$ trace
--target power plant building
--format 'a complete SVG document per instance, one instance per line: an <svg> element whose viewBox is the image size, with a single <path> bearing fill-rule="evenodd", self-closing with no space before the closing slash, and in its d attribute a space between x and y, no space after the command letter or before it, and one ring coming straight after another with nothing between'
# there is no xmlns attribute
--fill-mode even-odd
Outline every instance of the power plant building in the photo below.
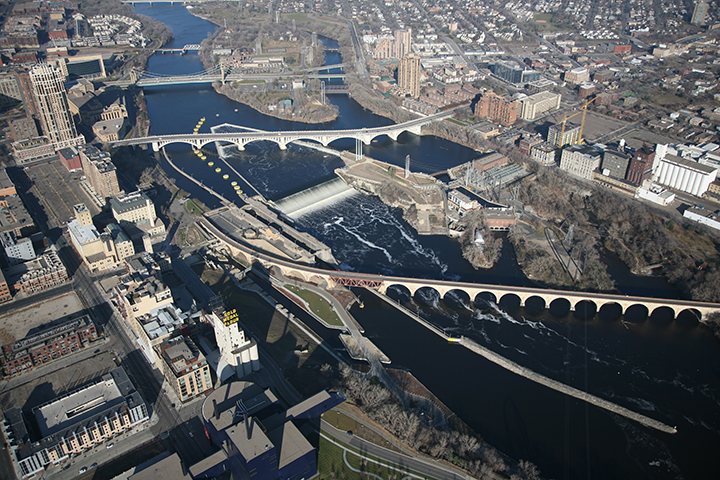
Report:
<svg viewBox="0 0 720 480"><path fill-rule="evenodd" d="M560 108L561 95L546 91L542 91L524 98L520 100L520 117L524 120L533 120L537 118L542 114L548 111Z"/></svg>

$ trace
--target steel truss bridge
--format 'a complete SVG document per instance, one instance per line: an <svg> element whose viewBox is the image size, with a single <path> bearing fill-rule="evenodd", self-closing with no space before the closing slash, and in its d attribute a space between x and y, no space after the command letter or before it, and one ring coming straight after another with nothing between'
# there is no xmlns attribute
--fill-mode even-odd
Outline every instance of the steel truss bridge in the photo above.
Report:
<svg viewBox="0 0 720 480"><path fill-rule="evenodd" d="M264 131L236 132L201 134L178 134L151 136L113 141L107 143L114 146L126 146L151 144L154 151L158 151L166 145L174 143L184 143L199 149L207 144L220 141L235 144L240 150L244 150L246 144L256 141L266 140L274 142L284 151L289 143L302 140L314 141L326 146L336 140L343 138L352 138L369 146L374 138L385 135L396 141L399 135L404 132L420 135L422 126L453 115L454 111L450 110L444 112L398 124L380 127L344 130L314 130L292 131Z"/></svg>

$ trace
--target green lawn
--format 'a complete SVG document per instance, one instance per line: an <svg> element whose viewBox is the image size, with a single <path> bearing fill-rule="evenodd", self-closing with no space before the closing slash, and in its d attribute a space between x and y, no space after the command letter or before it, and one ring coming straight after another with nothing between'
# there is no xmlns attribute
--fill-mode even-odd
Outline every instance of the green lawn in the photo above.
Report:
<svg viewBox="0 0 720 480"><path fill-rule="evenodd" d="M343 455L343 449L320 436L318 451L318 471L320 480L339 479L351 480L368 478L365 472L380 476L383 480L398 479L404 478L408 470L401 467L395 468L382 466L374 462L371 456L366 460L361 460L360 456L356 454L356 450L352 448L348 448L348 452L346 456L348 462L353 469L362 471L358 472L351 470L345 462Z"/></svg>
<svg viewBox="0 0 720 480"><path fill-rule="evenodd" d="M315 293L301 288L286 284L284 287L295 294L306 302L313 313L323 320L326 323L330 325L343 326L343 324L339 317L330 304L324 299Z"/></svg>

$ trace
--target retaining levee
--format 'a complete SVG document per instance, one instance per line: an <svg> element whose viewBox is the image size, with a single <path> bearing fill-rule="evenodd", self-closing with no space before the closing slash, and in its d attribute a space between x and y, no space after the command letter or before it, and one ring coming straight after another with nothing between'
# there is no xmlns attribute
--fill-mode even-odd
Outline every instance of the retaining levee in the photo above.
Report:
<svg viewBox="0 0 720 480"><path fill-rule="evenodd" d="M490 361L510 371L542 385L546 386L564 394L569 395L648 426L664 432L673 434L677 433L677 429L609 401L600 398L593 395L544 376L527 368L521 366L501 356L465 337L461 337L460 344Z"/></svg>
<svg viewBox="0 0 720 480"><path fill-rule="evenodd" d="M542 385L625 417L664 432L673 434L678 432L675 428L621 406L542 375L528 368L522 366L478 344L472 340L462 336L459 344L492 362L516 374ZM393 300L387 296L370 288L365 289L374 294L434 333L447 341L450 337L444 331Z"/></svg>

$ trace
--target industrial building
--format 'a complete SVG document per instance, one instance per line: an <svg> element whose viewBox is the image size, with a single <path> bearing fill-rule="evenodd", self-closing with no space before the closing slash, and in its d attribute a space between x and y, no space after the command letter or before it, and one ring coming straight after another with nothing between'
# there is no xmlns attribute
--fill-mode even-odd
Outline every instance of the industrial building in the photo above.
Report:
<svg viewBox="0 0 720 480"><path fill-rule="evenodd" d="M513 84L524 84L537 81L541 78L540 73L536 71L527 69L524 67L514 62L498 61L490 67L491 72L497 77Z"/></svg>
<svg viewBox="0 0 720 480"><path fill-rule="evenodd" d="M213 326L219 351L219 356L216 370L218 378L223 382L234 374L240 379L249 374L260 369L259 356L257 342L251 338L247 338L238 317L235 309L227 311L220 309L205 315L205 321L209 321Z"/></svg>
<svg viewBox="0 0 720 480"><path fill-rule="evenodd" d="M120 226L129 233L132 240L146 235L151 236L161 235L165 233L165 226L157 217L155 207L153 203L143 191L137 191L111 198L109 202L113 216Z"/></svg>
<svg viewBox="0 0 720 480"><path fill-rule="evenodd" d="M33 409L33 418L41 438L33 440L25 425L25 419L21 409L17 407L4 411L5 421L9 426L10 434L10 448L16 455L20 478L29 478L43 472L50 463L56 465L70 461L92 448L102 444L147 422L150 418L144 401L131 382L122 368L116 368L103 376L101 380L64 395Z"/></svg>
<svg viewBox="0 0 720 480"><path fill-rule="evenodd" d="M602 168L601 166L604 175L619 179L625 179L626 177L631 159L631 156L623 151L617 150L606 149L603 153Z"/></svg>
<svg viewBox="0 0 720 480"><path fill-rule="evenodd" d="M590 75L588 69L583 67L579 67L565 72L564 79L567 83L580 84L590 81Z"/></svg>
<svg viewBox="0 0 720 480"><path fill-rule="evenodd" d="M708 166L670 154L666 154L660 161L653 173L654 180L658 183L697 196L702 196L708 189L710 185L717 178L717 170Z"/></svg>
<svg viewBox="0 0 720 480"><path fill-rule="evenodd" d="M548 111L560 108L561 95L546 91L542 91L524 98L520 100L520 117L525 120L533 120L537 118L542 114Z"/></svg>
<svg viewBox="0 0 720 480"><path fill-rule="evenodd" d="M94 225L89 211L83 203L74 206L75 217L67 223L72 245L80 255L91 271L98 271L115 268L123 263L124 259L135 254L133 243L127 235L115 224L108 224L104 232L100 234Z"/></svg>
<svg viewBox="0 0 720 480"><path fill-rule="evenodd" d="M599 168L601 159L601 155L598 150L591 146L574 145L563 149L559 168L573 175L588 180L593 180L592 172Z"/></svg>

